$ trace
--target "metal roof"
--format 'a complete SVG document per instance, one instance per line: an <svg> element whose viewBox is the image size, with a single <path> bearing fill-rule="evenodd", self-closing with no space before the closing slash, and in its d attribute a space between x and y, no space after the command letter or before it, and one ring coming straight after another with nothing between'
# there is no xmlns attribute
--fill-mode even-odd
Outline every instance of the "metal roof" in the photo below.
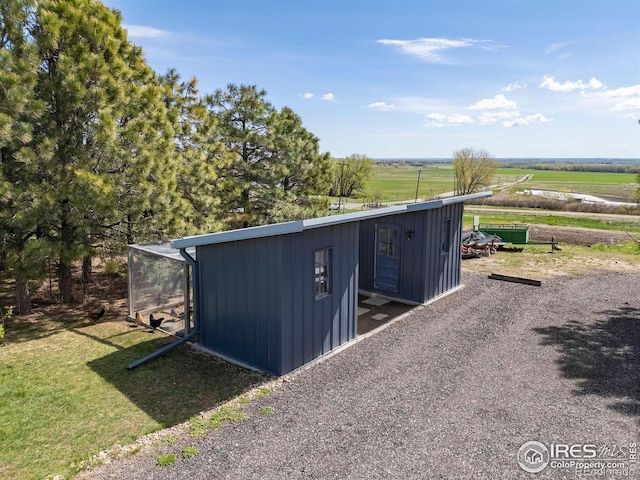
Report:
<svg viewBox="0 0 640 480"><path fill-rule="evenodd" d="M160 242L145 244L132 244L127 246L131 249L137 250L178 261L184 262L185 260L177 249L171 247L171 241L166 241L164 242ZM195 259L196 250L193 246L192 248L187 248L187 252Z"/></svg>
<svg viewBox="0 0 640 480"><path fill-rule="evenodd" d="M384 208L303 220L253 227L181 238L172 241L170 246L176 249L222 243L301 232L305 230L363 220L397 214L439 208L445 205L460 203L471 200L492 196L491 190L468 195L449 197L436 200L405 205L397 205Z"/></svg>

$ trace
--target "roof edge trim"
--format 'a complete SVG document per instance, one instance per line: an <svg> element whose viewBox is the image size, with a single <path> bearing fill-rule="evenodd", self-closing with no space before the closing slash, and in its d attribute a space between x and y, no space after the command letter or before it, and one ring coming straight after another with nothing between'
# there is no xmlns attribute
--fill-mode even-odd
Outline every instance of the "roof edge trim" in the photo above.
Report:
<svg viewBox="0 0 640 480"><path fill-rule="evenodd" d="M392 206L378 209L348 213L283 223L273 224L194 236L173 240L170 246L176 249L237 241L279 235L302 232L304 230L346 223L391 215L439 208L445 205L454 204L491 196L493 192L487 191L472 194L445 198L416 203Z"/></svg>
<svg viewBox="0 0 640 480"><path fill-rule="evenodd" d="M174 240L171 242L171 246L176 249L213 244L271 236L300 232L303 230L303 221L288 222L259 226L221 232L192 236Z"/></svg>

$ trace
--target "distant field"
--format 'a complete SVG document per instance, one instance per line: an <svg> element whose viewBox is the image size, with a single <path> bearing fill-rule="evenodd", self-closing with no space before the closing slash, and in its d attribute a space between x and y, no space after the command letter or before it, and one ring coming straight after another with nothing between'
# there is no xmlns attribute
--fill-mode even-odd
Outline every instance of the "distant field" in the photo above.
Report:
<svg viewBox="0 0 640 480"><path fill-rule="evenodd" d="M625 200L630 197L637 187L634 174L599 172L574 172L543 170L517 169L499 169L498 174L499 183L528 175L532 175L531 179L521 185L525 188L551 190L598 195L614 196Z"/></svg>
<svg viewBox="0 0 640 480"><path fill-rule="evenodd" d="M418 196L420 198L428 197L453 190L454 184L454 177L452 168L447 166L430 166L420 169L415 167L401 166L375 165L373 176L368 185L366 198L371 199L379 195L381 201L395 201L415 198L419 172L421 170Z"/></svg>
<svg viewBox="0 0 640 480"><path fill-rule="evenodd" d="M551 190L607 196L626 201L637 188L634 174L599 172L573 172L508 168L500 168L495 179L495 184L511 183L527 175L532 175L529 180L513 188L513 190L532 189ZM427 165L421 168L410 166L375 165L373 176L369 183L365 197L369 199L378 196L381 201L390 201L407 200L415 198L419 170L421 171L418 198L425 198L452 191L454 187L454 176L451 166L436 165Z"/></svg>

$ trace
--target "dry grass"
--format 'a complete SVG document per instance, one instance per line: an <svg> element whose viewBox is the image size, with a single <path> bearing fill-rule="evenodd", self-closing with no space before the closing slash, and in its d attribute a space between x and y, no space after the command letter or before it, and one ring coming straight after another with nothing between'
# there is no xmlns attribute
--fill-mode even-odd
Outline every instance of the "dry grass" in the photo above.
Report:
<svg viewBox="0 0 640 480"><path fill-rule="evenodd" d="M640 269L640 248L634 242L627 242L622 245L608 245L600 244L589 247L577 245L561 244L562 250L551 253L550 246L525 245L522 252L515 253L500 251L489 257L476 258L463 261L463 271L487 274L494 273L528 278L541 279L564 275L571 275L584 274L594 270L604 270L630 272Z"/></svg>

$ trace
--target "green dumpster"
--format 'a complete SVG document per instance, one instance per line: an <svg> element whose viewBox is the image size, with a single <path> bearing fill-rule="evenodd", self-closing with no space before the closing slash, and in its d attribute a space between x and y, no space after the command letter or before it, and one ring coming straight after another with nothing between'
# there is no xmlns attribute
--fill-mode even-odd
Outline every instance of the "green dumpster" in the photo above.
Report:
<svg viewBox="0 0 640 480"><path fill-rule="evenodd" d="M505 243L520 244L525 244L529 242L529 224L479 224L477 230L487 234L496 235L502 238Z"/></svg>

